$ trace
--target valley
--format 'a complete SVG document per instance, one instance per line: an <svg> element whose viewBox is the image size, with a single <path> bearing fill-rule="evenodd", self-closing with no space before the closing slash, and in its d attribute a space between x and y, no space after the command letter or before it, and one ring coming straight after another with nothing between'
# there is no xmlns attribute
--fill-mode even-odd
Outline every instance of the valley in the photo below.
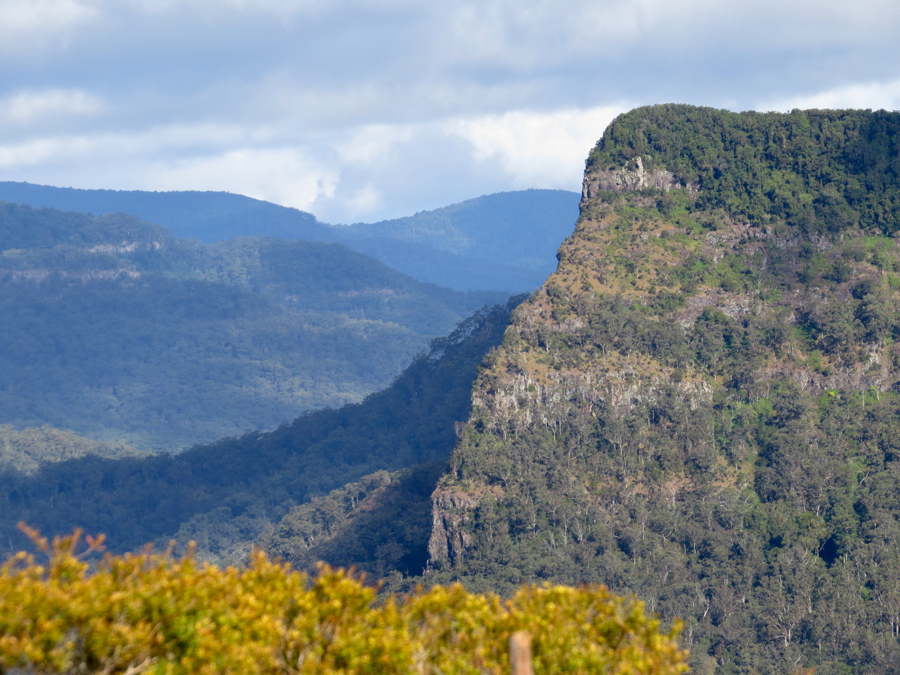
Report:
<svg viewBox="0 0 900 675"><path fill-rule="evenodd" d="M106 442L125 442L138 448L169 452L254 430L272 429L308 410L360 401L367 394L385 387L435 337L446 334L461 320L488 303L505 302L509 293L493 291L459 292L421 282L336 243L247 237L212 245L174 236L168 229L124 214L97 216L0 203L0 320L6 329L0 333L0 421L22 428L49 425Z"/></svg>
<svg viewBox="0 0 900 675"><path fill-rule="evenodd" d="M255 545L305 571L322 561L367 572L388 593L459 582L472 591L512 595L521 584L604 584L617 593L635 595L668 626L678 618L694 672L780 673L808 667L824 674L894 672L900 655L900 492L898 456L900 433L900 246L900 113L861 111L731 112L682 104L638 108L615 119L588 157L579 213L558 249L558 266L537 291L501 303L489 294L475 295L484 307L442 339L438 328L471 311L470 294L406 283L409 295L420 289L419 306L367 305L341 275L321 292L294 264L306 250L325 260L337 244L250 239L214 245L170 243L190 250L173 258L108 250L102 279L154 274L171 284L183 268L233 295L211 306L259 311L260 300L242 300L238 293L255 293L283 311L325 312L337 305L350 321L369 321L378 306L381 324L432 335L431 346L385 389L342 407L306 413L273 431L238 435L172 455L144 457L64 457L27 470L21 455L0 476L0 502L7 503L0 533L13 549L26 543L14 526L19 519L54 535L80 526L107 534L114 552L174 539L178 552L192 539L202 560L242 565ZM51 255L63 260L56 275L63 293L80 269L91 241L10 253L5 283L20 284ZM371 225L362 239L407 236L424 220ZM123 216L103 216L83 222L139 227ZM235 246L249 247L253 255L227 253ZM432 244L450 231L434 226ZM445 323L421 323L438 314Z"/></svg>

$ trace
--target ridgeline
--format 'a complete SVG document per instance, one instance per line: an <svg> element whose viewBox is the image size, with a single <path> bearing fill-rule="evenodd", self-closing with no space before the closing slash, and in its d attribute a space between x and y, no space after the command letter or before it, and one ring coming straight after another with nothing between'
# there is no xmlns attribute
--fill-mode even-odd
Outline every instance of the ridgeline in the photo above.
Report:
<svg viewBox="0 0 900 675"><path fill-rule="evenodd" d="M170 452L222 438L275 427L307 410L357 401L389 384L435 336L448 334L458 322L485 305L505 301L509 294L494 292L463 293L417 281L341 244L251 236L214 245L176 237L167 229L121 213L98 216L0 203L0 352L0 421L21 428L49 425L102 441Z"/></svg>
<svg viewBox="0 0 900 675"><path fill-rule="evenodd" d="M814 666L817 673L893 673L900 661L900 357L897 307L900 293L900 114L868 111L794 111L789 114L741 113L674 105L638 109L616 118L588 159L576 232L559 248L560 269L515 313L501 348L489 356L473 390L473 410L433 498L429 583L460 579L475 587L512 588L523 581L600 582L643 599L653 613L685 619L684 641L697 673L783 673Z"/></svg>

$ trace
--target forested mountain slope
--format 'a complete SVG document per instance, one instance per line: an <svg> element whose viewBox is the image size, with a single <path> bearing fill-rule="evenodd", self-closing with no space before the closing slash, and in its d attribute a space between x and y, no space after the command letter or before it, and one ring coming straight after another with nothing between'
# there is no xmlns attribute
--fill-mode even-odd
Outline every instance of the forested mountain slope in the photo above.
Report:
<svg viewBox="0 0 900 675"><path fill-rule="evenodd" d="M70 431L59 430L49 426L34 428L17 429L10 424L0 424L0 471L12 470L21 474L30 474L36 472L43 464L90 456L96 456L108 458L139 457L147 454L123 443L109 444L78 436Z"/></svg>
<svg viewBox="0 0 900 675"><path fill-rule="evenodd" d="M571 224L577 216L578 195L565 190L533 190L487 195L438 209L421 212L409 217L369 224L361 223L346 227L335 228L347 245L373 256L393 267L422 280L463 290L481 288L533 291L556 269L555 253L560 241L571 233Z"/></svg>
<svg viewBox="0 0 900 675"><path fill-rule="evenodd" d="M460 290L489 289L507 291L532 291L556 268L555 253L559 243L568 234L577 215L578 194L560 190L529 190L489 195L407 217L370 224L331 226L317 221L312 214L239 195L219 192L156 192L73 189L0 181L0 199L23 204L96 214L124 212L170 228L176 235L213 243L245 236L272 236L288 239L339 242L379 260L393 268L421 280Z"/></svg>
<svg viewBox="0 0 900 675"><path fill-rule="evenodd" d="M50 425L109 442L125 441L137 447L173 451L198 443L276 426L308 409L354 402L387 385L435 336L447 334L459 321L482 306L506 299L503 293L462 293L416 281L340 244L255 237L209 245L174 237L167 229L118 213L94 218L90 215L0 203L0 414L0 422L20 427Z"/></svg>
<svg viewBox="0 0 900 675"><path fill-rule="evenodd" d="M686 620L684 638L698 673L785 673L816 666L818 673L895 673L900 659L900 331L897 309L900 292L900 114L868 111L794 111L789 114L740 113L673 105L637 109L615 119L589 157L576 232L559 248L560 266L538 293L515 312L501 348L491 354L473 389L473 411L433 497L434 523L430 539L431 583L455 578L507 590L520 581L601 582L644 599L651 611Z"/></svg>
<svg viewBox="0 0 900 675"><path fill-rule="evenodd" d="M521 298L478 312L461 323L448 337L436 338L390 386L357 404L310 412L270 433L254 433L194 448L175 455L164 454L140 458L108 459L92 456L42 464L37 470L0 470L0 543L9 554L28 543L15 526L21 520L48 536L70 533L75 527L107 535L110 549L117 552L139 549L150 541L164 546L173 537L182 545L195 539L201 556L210 561L236 563L245 561L254 542L265 542L291 508L377 472L393 472L425 463L432 471L423 478L420 468L412 473L427 482L419 491L427 498L455 441L455 427L467 419L471 407L470 390L485 352L500 343L512 308ZM425 506L426 523L398 524L398 529L419 535L396 538L380 557L415 574L421 572L426 561L428 510Z"/></svg>

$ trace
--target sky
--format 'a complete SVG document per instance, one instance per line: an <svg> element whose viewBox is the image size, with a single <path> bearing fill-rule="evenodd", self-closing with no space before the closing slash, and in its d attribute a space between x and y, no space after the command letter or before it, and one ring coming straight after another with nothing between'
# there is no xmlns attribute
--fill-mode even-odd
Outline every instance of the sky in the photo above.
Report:
<svg viewBox="0 0 900 675"><path fill-rule="evenodd" d="M440 0L0 0L0 179L68 187L152 190L219 190L243 194L308 211L328 223L369 222L406 215L494 192L532 188L579 190L586 156L614 116L642 104L677 102L740 110L789 110L795 108L900 108L900 4L893 0Z"/></svg>

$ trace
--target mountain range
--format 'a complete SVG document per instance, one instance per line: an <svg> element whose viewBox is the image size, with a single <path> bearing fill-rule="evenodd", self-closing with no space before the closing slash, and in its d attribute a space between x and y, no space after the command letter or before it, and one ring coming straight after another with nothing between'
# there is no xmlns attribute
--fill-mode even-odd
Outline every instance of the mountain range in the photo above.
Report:
<svg viewBox="0 0 900 675"><path fill-rule="evenodd" d="M555 252L560 241L569 234L578 210L578 193L559 190L529 190L488 195L407 217L367 224L326 225L308 213L240 195L218 192L155 192L72 189L12 182L0 182L0 200L40 207L94 214L126 213L169 228L177 237L195 239L211 244L246 236L261 236L341 243L422 281L463 291L484 290L531 292L556 268Z"/></svg>
<svg viewBox="0 0 900 675"><path fill-rule="evenodd" d="M392 590L458 581L474 589L508 593L520 583L604 583L617 592L636 595L667 624L680 618L695 673L785 673L813 667L818 674L895 673L900 656L900 270L900 113L814 110L786 113L739 113L682 105L661 105L635 109L614 120L587 159L578 219L558 250L559 267L532 295L475 315L419 359L388 389L342 409L307 414L275 431L227 439L174 456L69 459L0 475L1 535L15 545L14 521L24 519L52 535L79 525L110 533L111 545L125 549L173 535L179 545L193 538L208 561L240 562L254 543L304 569L321 560L368 571Z"/></svg>
<svg viewBox="0 0 900 675"><path fill-rule="evenodd" d="M23 427L53 426L101 441L160 451L171 451L288 422L305 410L354 402L388 385L433 338L449 333L458 322L482 306L506 300L508 293L492 291L464 293L420 282L340 244L249 236L212 245L174 236L168 229L122 213L97 216L0 202L0 407L0 423Z"/></svg>
<svg viewBox="0 0 900 675"><path fill-rule="evenodd" d="M113 457L103 448L60 456L31 467L21 458L17 466L0 467L0 542L13 550L28 543L15 526L22 520L50 535L79 527L106 534L110 551L131 551L153 541L163 547L173 538L182 547L190 540L198 542L200 555L214 562L239 563L246 560L253 545L268 537L291 508L358 481L372 482L371 474L383 475L416 466L419 502L426 503L456 438L456 429L467 418L471 405L470 390L483 356L501 341L511 310L523 297L506 304L482 310L465 320L448 336L436 338L388 388L341 408L310 411L273 431L252 433L197 446L180 453ZM428 508L417 512L418 521L406 522L412 512L404 511L387 532L376 533L386 544L379 554L383 570L400 568L411 574L420 574L427 560ZM398 482L409 487L409 479Z"/></svg>

